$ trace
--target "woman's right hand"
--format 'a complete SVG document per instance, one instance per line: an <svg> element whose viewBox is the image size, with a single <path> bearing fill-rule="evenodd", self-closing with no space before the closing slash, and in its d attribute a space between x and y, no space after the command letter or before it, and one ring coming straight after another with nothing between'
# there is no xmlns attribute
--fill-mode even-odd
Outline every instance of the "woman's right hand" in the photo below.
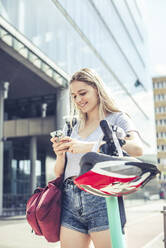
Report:
<svg viewBox="0 0 166 248"><path fill-rule="evenodd" d="M56 156L60 157L64 157L66 152L67 152L67 151L69 147L67 144L69 142L69 138L68 136L66 141L63 137L63 141L62 141L55 137L56 138L52 138L49 140L53 143L52 145L54 153L55 151Z"/></svg>

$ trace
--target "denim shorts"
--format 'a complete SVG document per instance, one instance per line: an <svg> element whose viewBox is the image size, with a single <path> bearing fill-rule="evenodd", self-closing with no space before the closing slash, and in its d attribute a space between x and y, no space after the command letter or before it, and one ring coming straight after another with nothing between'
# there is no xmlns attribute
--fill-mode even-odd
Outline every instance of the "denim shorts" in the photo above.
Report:
<svg viewBox="0 0 166 248"><path fill-rule="evenodd" d="M63 199L62 210L62 214L61 225L70 229L72 229L87 234L93 232L101 231L109 229L107 211L105 198L93 195L81 190L75 185L71 179L67 179L64 183Z"/></svg>

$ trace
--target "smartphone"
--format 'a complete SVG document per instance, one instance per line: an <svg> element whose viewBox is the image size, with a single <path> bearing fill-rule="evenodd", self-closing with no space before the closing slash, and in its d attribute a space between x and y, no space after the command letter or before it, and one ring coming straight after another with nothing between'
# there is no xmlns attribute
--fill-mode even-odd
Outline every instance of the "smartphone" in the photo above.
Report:
<svg viewBox="0 0 166 248"><path fill-rule="evenodd" d="M58 143L60 140L64 135L62 130L57 130L50 133L50 134L52 138L57 137L58 138L57 141Z"/></svg>

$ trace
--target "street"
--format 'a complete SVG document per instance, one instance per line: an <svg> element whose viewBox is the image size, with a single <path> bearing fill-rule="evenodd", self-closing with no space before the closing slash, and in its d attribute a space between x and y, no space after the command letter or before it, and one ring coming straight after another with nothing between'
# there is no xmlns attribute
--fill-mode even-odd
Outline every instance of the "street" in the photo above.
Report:
<svg viewBox="0 0 166 248"><path fill-rule="evenodd" d="M125 237L127 245L127 248L159 248L164 247L163 241L163 216L160 211L163 209L163 205L166 205L166 202L162 200L152 200L154 201L142 202L136 205L136 203L131 206L130 207L128 203L126 207L127 218L126 233ZM6 219L0 220L0 248L52 248L50 247L58 248L60 247L59 243L49 243L42 237L37 236L32 233L30 227L27 223L24 217L14 218L10 219Z"/></svg>
<svg viewBox="0 0 166 248"><path fill-rule="evenodd" d="M131 248L150 248L154 247L155 248L159 248L164 247L164 245L162 241L163 239L163 214L162 216L161 211L163 208L164 202L162 201L155 201L151 203L144 203L144 205L133 207L126 208L127 215L126 234L127 238L126 236L128 246L126 247Z"/></svg>

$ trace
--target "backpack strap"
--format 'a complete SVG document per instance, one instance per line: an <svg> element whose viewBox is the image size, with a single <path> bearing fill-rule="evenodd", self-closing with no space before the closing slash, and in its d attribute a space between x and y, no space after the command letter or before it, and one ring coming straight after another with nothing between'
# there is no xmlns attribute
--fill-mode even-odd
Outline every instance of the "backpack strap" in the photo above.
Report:
<svg viewBox="0 0 166 248"><path fill-rule="evenodd" d="M72 124L71 126L71 122L67 120L66 119L67 131L67 136L69 136L70 137L74 126L77 124L77 120L74 116L72 120ZM65 163L63 176L64 176L67 163L67 156L65 153Z"/></svg>
<svg viewBox="0 0 166 248"><path fill-rule="evenodd" d="M67 131L67 136L69 136L70 137L74 126L77 124L77 118L75 117L74 116L71 122L67 120L66 119Z"/></svg>

